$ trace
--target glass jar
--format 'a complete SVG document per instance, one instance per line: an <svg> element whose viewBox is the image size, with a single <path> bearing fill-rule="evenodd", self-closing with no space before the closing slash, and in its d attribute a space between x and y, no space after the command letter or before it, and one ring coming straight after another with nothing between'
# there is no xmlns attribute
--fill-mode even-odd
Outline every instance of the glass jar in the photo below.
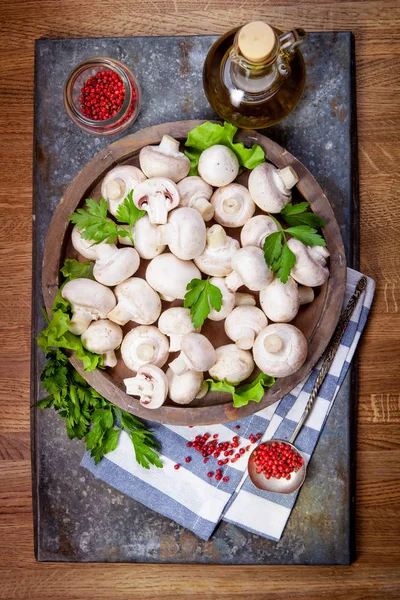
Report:
<svg viewBox="0 0 400 600"><path fill-rule="evenodd" d="M141 92L139 84L130 70L122 63L114 59L103 57L93 57L79 64L69 76L64 87L64 103L67 113L74 123L87 132L97 135L113 135L121 132L128 128L136 119L139 113L141 105ZM125 91L125 96L123 104L116 114L105 120L93 119L83 114L81 103L82 88L91 77L102 71L112 71L120 77Z"/></svg>

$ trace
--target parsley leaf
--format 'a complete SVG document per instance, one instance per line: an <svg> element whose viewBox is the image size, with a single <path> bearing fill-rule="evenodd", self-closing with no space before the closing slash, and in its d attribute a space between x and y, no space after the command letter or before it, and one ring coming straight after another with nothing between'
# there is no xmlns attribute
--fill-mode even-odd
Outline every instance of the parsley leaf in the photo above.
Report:
<svg viewBox="0 0 400 600"><path fill-rule="evenodd" d="M310 205L307 201L293 205L290 203L284 207L280 213L287 224L290 226L306 225L317 228L325 226L325 221L312 211L307 211Z"/></svg>
<svg viewBox="0 0 400 600"><path fill-rule="evenodd" d="M276 381L274 377L261 373L260 373L255 380L249 383L240 385L231 384L225 380L217 381L210 379L205 380L209 387L209 391L222 392L231 393L233 401L233 407L238 408L247 405L249 401L260 402L264 395L265 388L271 387Z"/></svg>
<svg viewBox="0 0 400 600"><path fill-rule="evenodd" d="M194 279L189 282L186 289L188 290L184 298L184 307L189 308L193 325L196 329L202 326L205 320L209 314L212 306L218 313L221 309L222 305L222 294L219 288L210 283L209 277L207 280Z"/></svg>
<svg viewBox="0 0 400 600"><path fill-rule="evenodd" d="M290 233L293 237L300 241L307 246L326 246L326 243L324 239L321 235L317 234L316 229L312 228L307 225L299 225L299 226L287 228L285 231L286 233Z"/></svg>
<svg viewBox="0 0 400 600"><path fill-rule="evenodd" d="M132 229L135 223L141 218L146 215L146 211L137 208L133 201L133 191L130 191L126 198L119 206L116 214L116 218L119 223L126 223L130 226L127 229L123 228L119 228L119 233L117 234L121 237L129 237L132 243L135 244L132 235Z"/></svg>
<svg viewBox="0 0 400 600"><path fill-rule="evenodd" d="M66 258L64 264L60 271L64 277L66 282L76 278L94 279L93 274L93 268L94 264L91 262L80 262L76 259L72 259Z"/></svg>
<svg viewBox="0 0 400 600"><path fill-rule="evenodd" d="M102 197L99 202L90 198L86 200L86 209L80 208L75 211L69 218L72 223L76 224L81 232L83 239L92 241L98 243L105 241L109 243L114 243L118 236L118 228L116 223L107 217L107 201Z"/></svg>
<svg viewBox="0 0 400 600"><path fill-rule="evenodd" d="M277 276L283 283L287 283L291 270L295 264L296 260L295 254L290 250L286 242L283 246L279 264L279 268L277 271Z"/></svg>
<svg viewBox="0 0 400 600"><path fill-rule="evenodd" d="M286 283L296 260L294 253L289 248L283 230L281 230L266 237L263 248L266 263L282 282Z"/></svg>

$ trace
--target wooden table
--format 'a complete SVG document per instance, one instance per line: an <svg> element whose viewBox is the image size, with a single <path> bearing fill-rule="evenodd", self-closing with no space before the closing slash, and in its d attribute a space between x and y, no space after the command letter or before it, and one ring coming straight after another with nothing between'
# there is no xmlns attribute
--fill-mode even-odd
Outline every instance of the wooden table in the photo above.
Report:
<svg viewBox="0 0 400 600"><path fill-rule="evenodd" d="M1 171L0 218L0 323L2 335L0 357L0 598L68 599L87 598L159 598L210 599L259 597L307 599L340 598L351 599L400 598L399 510L400 506L400 451L399 438L400 405L399 230L400 211L398 193L400 90L399 2L395 0L344 2L306 1L273 3L256 0L204 0L197 4L190 0L82 1L77 0L47 1L0 0L1 43L0 104ZM241 567L36 564L33 553L29 425L30 314L32 157L34 39L41 37L77 37L223 33L237 23L259 18L286 28L302 26L309 30L352 30L356 37L360 176L361 242L361 270L377 280L377 291L373 310L361 343L357 467L357 561L350 567Z"/></svg>

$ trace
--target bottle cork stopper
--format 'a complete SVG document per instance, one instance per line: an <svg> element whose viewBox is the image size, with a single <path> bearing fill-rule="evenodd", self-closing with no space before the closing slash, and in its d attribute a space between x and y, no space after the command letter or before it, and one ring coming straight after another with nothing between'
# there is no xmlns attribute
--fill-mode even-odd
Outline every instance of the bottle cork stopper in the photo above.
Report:
<svg viewBox="0 0 400 600"><path fill-rule="evenodd" d="M261 21L253 21L243 26L239 32L238 41L239 50L245 58L254 63L260 63L267 59L273 51L276 44L276 36L272 27L266 23Z"/></svg>

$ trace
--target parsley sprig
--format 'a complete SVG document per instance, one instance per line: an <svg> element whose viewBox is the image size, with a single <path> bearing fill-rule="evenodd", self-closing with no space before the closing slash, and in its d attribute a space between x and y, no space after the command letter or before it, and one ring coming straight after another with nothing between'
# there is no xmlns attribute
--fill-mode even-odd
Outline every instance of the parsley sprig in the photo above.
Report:
<svg viewBox="0 0 400 600"><path fill-rule="evenodd" d="M213 285L208 278L206 280L194 279L189 282L186 289L188 290L184 298L184 307L189 308L193 325L196 329L202 326L210 312L212 306L218 313L221 309L222 305L222 294L219 288Z"/></svg>

